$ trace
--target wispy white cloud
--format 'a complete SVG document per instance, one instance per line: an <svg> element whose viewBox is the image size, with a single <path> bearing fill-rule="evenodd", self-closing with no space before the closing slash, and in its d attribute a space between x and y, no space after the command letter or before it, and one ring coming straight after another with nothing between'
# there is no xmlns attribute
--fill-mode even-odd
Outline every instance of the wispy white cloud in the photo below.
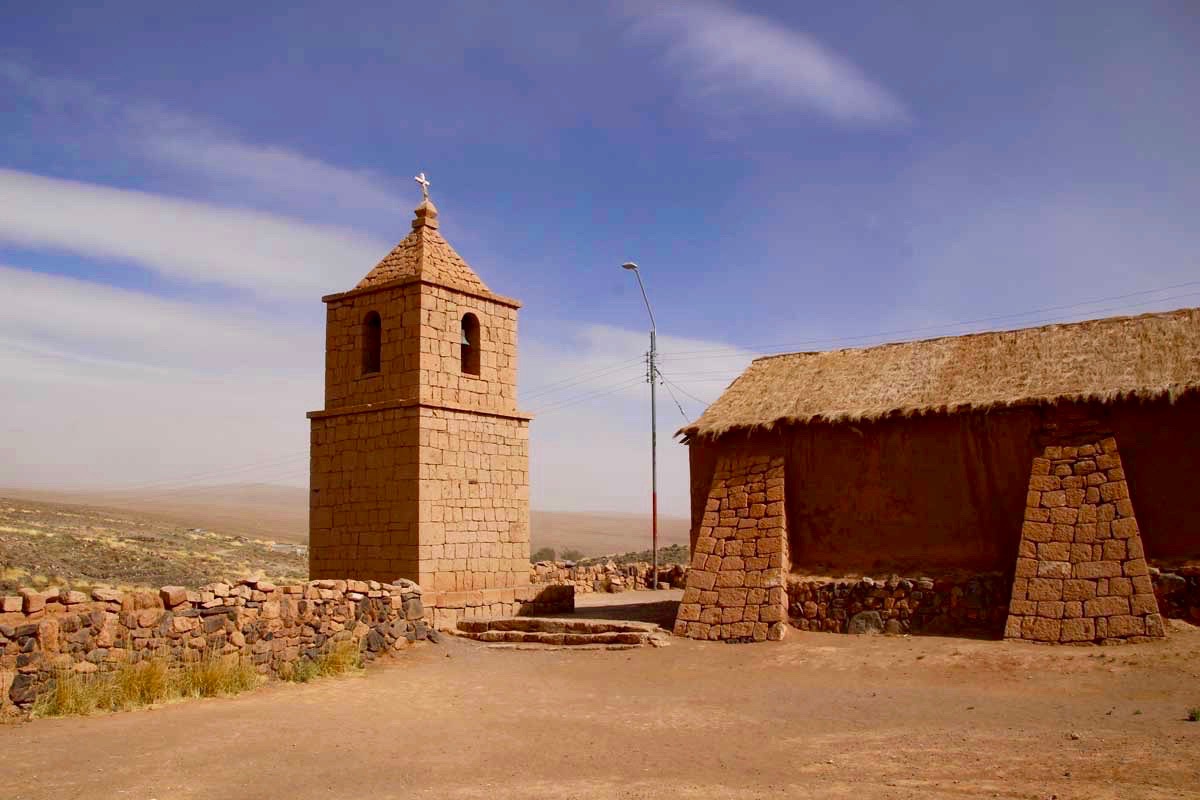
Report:
<svg viewBox="0 0 1200 800"><path fill-rule="evenodd" d="M802 108L846 125L879 126L910 122L911 113L903 102L848 61L806 32L790 29L767 18L714 3L692 2L666 6L639 4L632 6L635 37L666 41L666 61L678 75L688 96L711 112L724 113L740 110L749 97L755 106Z"/></svg>
<svg viewBox="0 0 1200 800"><path fill-rule="evenodd" d="M243 204L321 209L325 215L367 211L400 214L413 204L389 188L382 177L368 170L345 168L275 144L262 144L249 141L213 121L157 102L109 96L87 82L43 75L18 62L0 60L0 82L34 103L41 114L64 121L64 131L82 127L103 131L111 147L136 158L152 161L157 165L184 171L209 183L234 185Z"/></svg>
<svg viewBox="0 0 1200 800"><path fill-rule="evenodd" d="M311 365L323 345L319 332L311 326L286 319L260 317L245 309L172 300L68 277L47 274L0 264L0 295L6 299L6 313L0 317L0 348L53 365L57 372L38 371L43 375L73 375L76 368L101 366L122 372L152 372L156 374L220 373L246 369L295 369Z"/></svg>
<svg viewBox="0 0 1200 800"><path fill-rule="evenodd" d="M264 212L224 207L149 193L114 188L0 169L0 241L23 247L73 253L84 256L131 261L170 278L198 284L213 284L245 289L266 297L311 298L350 284L388 251L389 244L345 228L312 224Z"/></svg>
<svg viewBox="0 0 1200 800"><path fill-rule="evenodd" d="M7 312L0 316L0 450L0 485L63 487L80 486L102 487L167 479L207 472L219 483L222 470L256 464L263 466L237 473L237 479L304 484L307 411L320 406L322 334L318 325L258 317L218 305L180 302L94 283L0 265L0 296L5 297Z"/></svg>

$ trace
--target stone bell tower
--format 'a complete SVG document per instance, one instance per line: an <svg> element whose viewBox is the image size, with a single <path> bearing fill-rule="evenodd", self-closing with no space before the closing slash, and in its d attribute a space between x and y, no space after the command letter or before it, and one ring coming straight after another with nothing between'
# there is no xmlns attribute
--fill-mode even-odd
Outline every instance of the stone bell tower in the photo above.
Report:
<svg viewBox="0 0 1200 800"><path fill-rule="evenodd" d="M308 413L311 423L310 533L310 577L390 581L407 577L434 591L453 592L526 586L529 580L528 417L516 409L517 301L493 293L439 233L438 215L422 173L423 202L416 208L411 232L351 290L322 298L327 307L325 409Z"/></svg>

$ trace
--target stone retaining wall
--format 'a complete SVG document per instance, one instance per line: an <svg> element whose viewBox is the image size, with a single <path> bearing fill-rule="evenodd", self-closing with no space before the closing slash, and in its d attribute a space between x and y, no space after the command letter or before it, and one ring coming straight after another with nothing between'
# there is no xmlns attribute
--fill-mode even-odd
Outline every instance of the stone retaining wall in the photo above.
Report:
<svg viewBox="0 0 1200 800"><path fill-rule="evenodd" d="M218 583L191 590L180 587L124 592L96 588L87 594L71 590L40 591L24 589L20 595L0 598L0 708L9 703L26 709L61 669L84 673L115 670L122 664L158 658L178 663L194 662L213 655L249 658L261 674L278 676L301 658L314 658L335 642L356 641L367 660L430 635L420 586L408 580L386 585L374 581L316 580L305 584L277 586L265 581L246 580L236 585Z"/></svg>
<svg viewBox="0 0 1200 800"><path fill-rule="evenodd" d="M899 634L962 634L998 637L1003 633L1012 580L999 573L950 576L903 578L897 576L875 579L870 577L839 579L791 576L787 586L789 623L800 630L846 633L888 632Z"/></svg>
<svg viewBox="0 0 1200 800"><path fill-rule="evenodd" d="M1200 564L1161 571L1151 568L1151 577L1160 612L1167 618L1186 620L1196 625L1200 625Z"/></svg>
<svg viewBox="0 0 1200 800"><path fill-rule="evenodd" d="M530 583L536 585L573 585L577 593L607 592L612 593L633 590L651 590L651 574L653 567L649 562L636 562L620 564L610 561L598 564L579 565L569 562L538 561L530 566ZM682 564L666 565L659 563L659 582L667 584L672 588L683 588L686 580L687 566Z"/></svg>

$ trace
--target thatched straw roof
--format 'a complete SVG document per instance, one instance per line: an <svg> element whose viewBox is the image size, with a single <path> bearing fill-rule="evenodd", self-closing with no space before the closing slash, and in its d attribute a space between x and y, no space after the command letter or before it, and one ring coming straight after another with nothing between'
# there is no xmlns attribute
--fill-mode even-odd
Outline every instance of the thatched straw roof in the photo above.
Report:
<svg viewBox="0 0 1200 800"><path fill-rule="evenodd" d="M1122 397L1154 398L1200 388L1200 308L1168 312L890 344L866 348L780 355L756 359L697 420L679 431L689 438L718 435L734 429L768 429L783 423L848 422L892 416L977 410L1059 401L1110 401Z"/></svg>

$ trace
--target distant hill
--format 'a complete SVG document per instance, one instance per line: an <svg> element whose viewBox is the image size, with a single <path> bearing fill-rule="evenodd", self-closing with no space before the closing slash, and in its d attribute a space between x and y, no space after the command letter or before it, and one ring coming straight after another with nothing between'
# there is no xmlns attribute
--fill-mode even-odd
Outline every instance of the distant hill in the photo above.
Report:
<svg viewBox="0 0 1200 800"><path fill-rule="evenodd" d="M0 487L1 496L130 512L182 526L281 542L306 543L308 521L307 488L263 484L233 484L168 490L58 491ZM588 557L650 549L650 516L636 514L533 511L531 515L532 548L578 549ZM659 545L687 544L689 539L689 521L681 518L659 517Z"/></svg>

